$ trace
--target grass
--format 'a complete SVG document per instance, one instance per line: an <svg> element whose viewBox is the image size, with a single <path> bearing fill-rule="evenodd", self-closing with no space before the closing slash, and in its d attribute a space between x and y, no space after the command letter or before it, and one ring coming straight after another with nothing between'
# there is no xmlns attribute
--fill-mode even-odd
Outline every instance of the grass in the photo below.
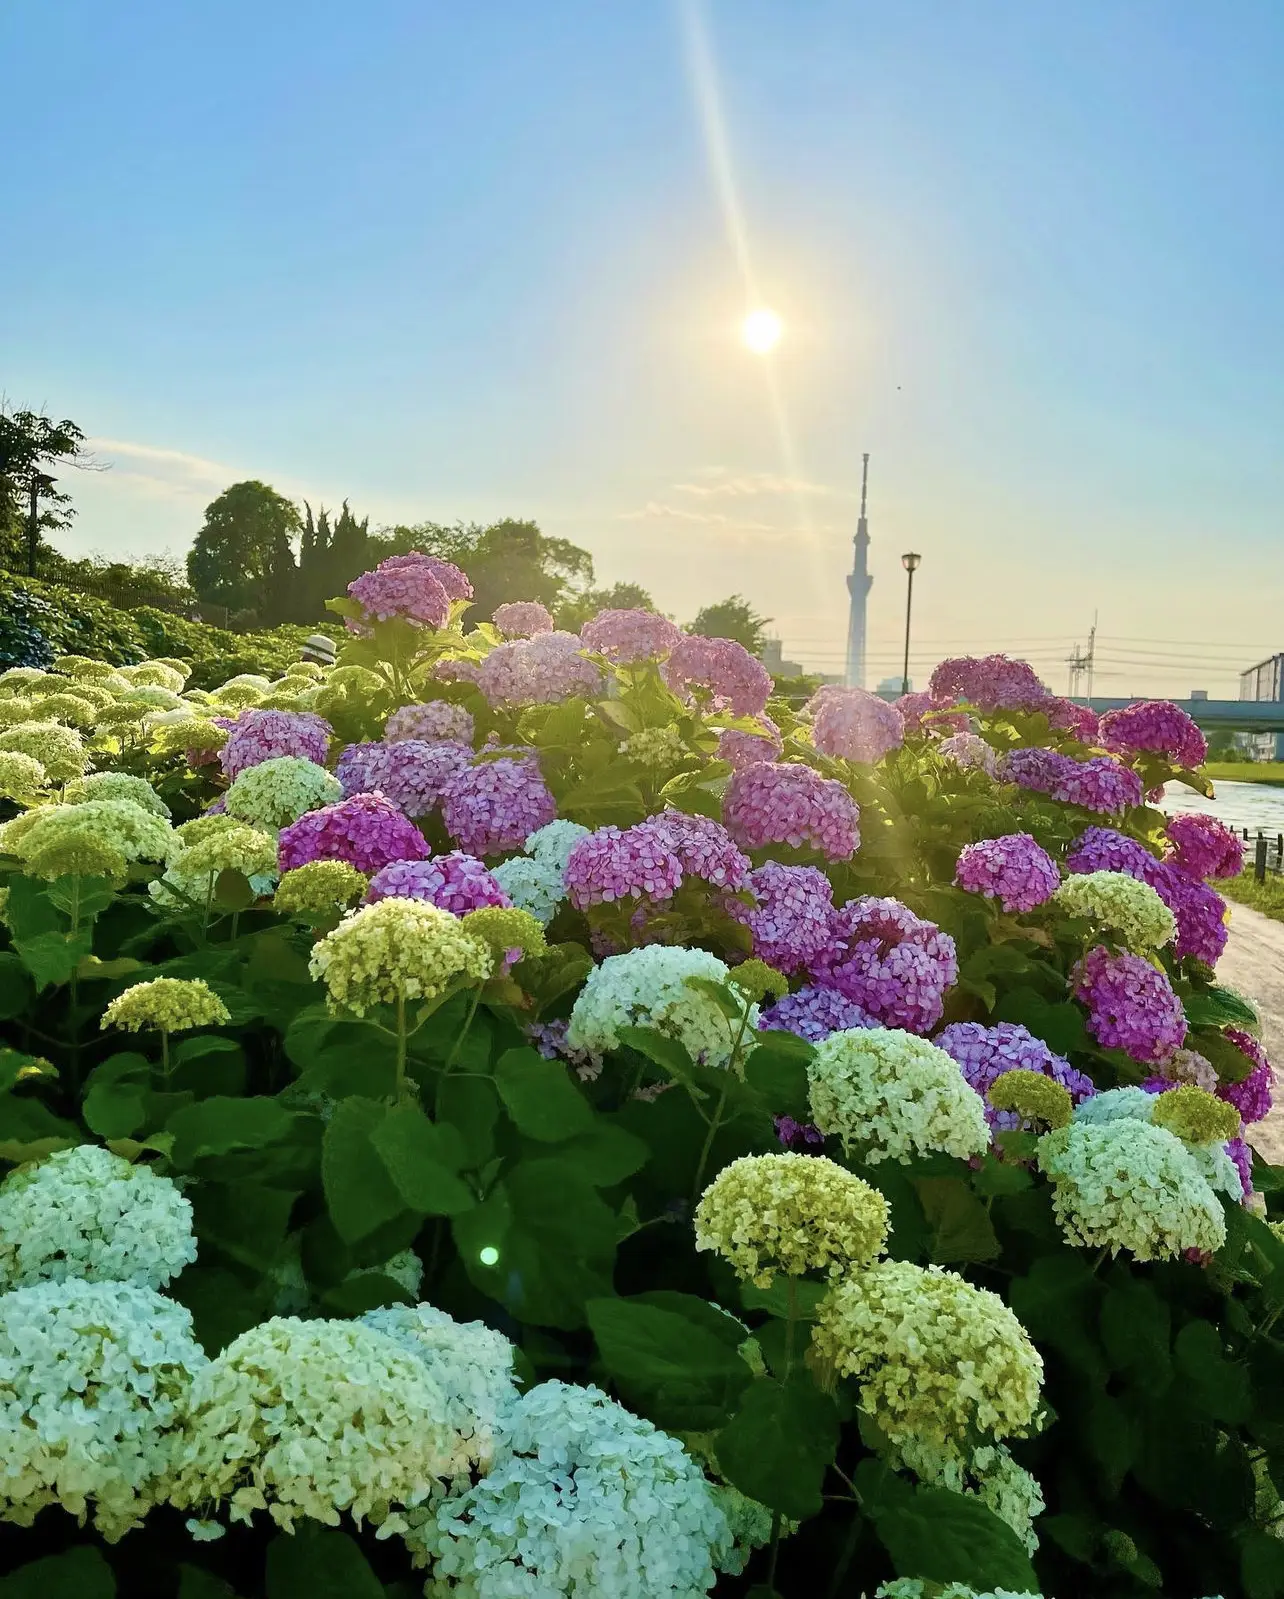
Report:
<svg viewBox="0 0 1284 1599"><path fill-rule="evenodd" d="M1202 768L1203 772L1214 781L1241 781L1267 784L1277 786L1284 786L1284 762L1225 762L1209 761Z"/></svg>
<svg viewBox="0 0 1284 1599"><path fill-rule="evenodd" d="M1276 920L1284 922L1284 877L1268 874L1263 884L1256 883L1251 867L1236 878L1219 881L1216 886L1219 892L1236 902L1247 905Z"/></svg>

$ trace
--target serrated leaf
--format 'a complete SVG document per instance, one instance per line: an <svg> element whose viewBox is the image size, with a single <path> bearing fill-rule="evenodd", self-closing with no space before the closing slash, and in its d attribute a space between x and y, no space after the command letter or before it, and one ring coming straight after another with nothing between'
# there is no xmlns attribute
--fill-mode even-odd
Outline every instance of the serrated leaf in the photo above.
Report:
<svg viewBox="0 0 1284 1599"><path fill-rule="evenodd" d="M911 1494L866 1507L899 1576L941 1583L961 1583L982 1593L1004 1588L1014 1593L1038 1593L1041 1588L1024 1546L1015 1533L977 1498L942 1488L920 1486Z"/></svg>
<svg viewBox="0 0 1284 1599"><path fill-rule="evenodd" d="M65 985L91 950L91 936L87 933L70 934L59 931L50 931L14 941L14 948L23 965L31 975L39 992L48 987Z"/></svg>
<svg viewBox="0 0 1284 1599"><path fill-rule="evenodd" d="M408 1209L373 1141L373 1135L391 1113L386 1105L355 1096L340 1101L325 1129L322 1158L322 1179L329 1214L340 1239L353 1245L379 1232Z"/></svg>
<svg viewBox="0 0 1284 1599"><path fill-rule="evenodd" d="M804 1520L820 1512L822 1483L838 1447L839 1421L835 1403L804 1372L783 1383L771 1378L757 1378L748 1388L734 1417L719 1433L713 1447L722 1473L740 1491L792 1519Z"/></svg>
<svg viewBox="0 0 1284 1599"><path fill-rule="evenodd" d="M592 1107L572 1082L564 1062L546 1059L530 1048L508 1050L495 1065L495 1084L510 1115L521 1132L539 1141L558 1142L585 1132L592 1126L594 1118Z"/></svg>
<svg viewBox="0 0 1284 1599"><path fill-rule="evenodd" d="M425 1215L457 1215L475 1203L471 1190L452 1171L452 1157L458 1156L454 1144L414 1105L398 1105L372 1126L370 1140L405 1207Z"/></svg>

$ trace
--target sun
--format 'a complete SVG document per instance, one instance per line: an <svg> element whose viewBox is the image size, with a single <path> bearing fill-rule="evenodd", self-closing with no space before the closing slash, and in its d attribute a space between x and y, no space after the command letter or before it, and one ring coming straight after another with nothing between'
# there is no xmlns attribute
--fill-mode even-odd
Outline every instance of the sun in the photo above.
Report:
<svg viewBox="0 0 1284 1599"><path fill-rule="evenodd" d="M767 354L778 344L783 332L783 325L779 316L768 308L762 307L751 312L744 320L741 330L743 341L752 352L759 354Z"/></svg>

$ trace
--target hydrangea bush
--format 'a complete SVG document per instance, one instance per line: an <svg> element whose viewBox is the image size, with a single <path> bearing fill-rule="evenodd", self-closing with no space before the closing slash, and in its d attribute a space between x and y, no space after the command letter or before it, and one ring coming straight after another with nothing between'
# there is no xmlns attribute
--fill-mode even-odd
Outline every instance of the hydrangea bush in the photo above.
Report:
<svg viewBox="0 0 1284 1599"><path fill-rule="evenodd" d="M647 611L606 611L571 635L534 603L472 623L468 579L449 563L412 553L385 562L332 604L347 632L335 666L193 676L178 656L123 664L33 648L0 677L0 1570L31 1592L279 1599L306 1592L470 1599L809 1599L823 1595L1284 1596L1284 1177L1251 1151L1274 1087L1253 1007L1216 978L1228 915L1214 883L1239 867L1239 844L1209 816L1169 820L1145 798L1174 778L1206 794L1199 730L1175 707L1150 703L1098 720L1005 656L949 661L901 703L834 687L793 708L740 645L695 637Z"/></svg>

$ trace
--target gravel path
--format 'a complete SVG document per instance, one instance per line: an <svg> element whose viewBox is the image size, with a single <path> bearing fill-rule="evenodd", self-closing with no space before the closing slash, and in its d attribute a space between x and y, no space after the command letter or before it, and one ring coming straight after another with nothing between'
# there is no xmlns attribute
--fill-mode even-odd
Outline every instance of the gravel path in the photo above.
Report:
<svg viewBox="0 0 1284 1599"><path fill-rule="evenodd" d="M1253 1001L1261 1012L1263 1044L1273 1061L1284 1066L1284 925L1249 907L1232 903L1229 942L1217 966L1218 978ZM1272 1164L1284 1163L1284 1085L1277 1065L1276 1080L1277 1108L1253 1131L1252 1142Z"/></svg>

